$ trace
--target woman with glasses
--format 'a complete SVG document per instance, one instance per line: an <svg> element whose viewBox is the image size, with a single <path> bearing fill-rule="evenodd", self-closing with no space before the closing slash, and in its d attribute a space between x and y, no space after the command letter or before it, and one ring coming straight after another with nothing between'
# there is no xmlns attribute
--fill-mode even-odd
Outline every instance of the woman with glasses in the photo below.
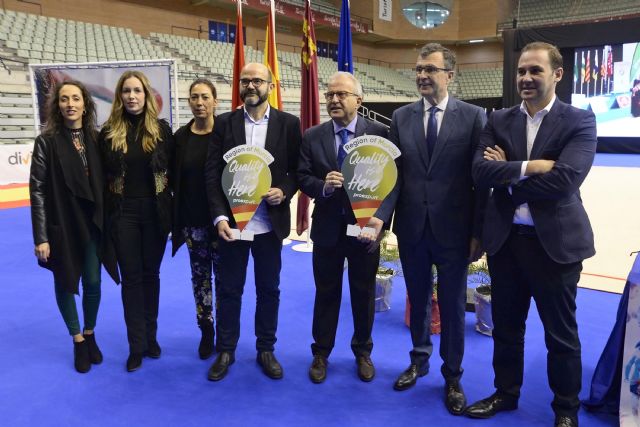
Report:
<svg viewBox="0 0 640 427"><path fill-rule="evenodd" d="M126 363L126 370L131 372L140 368L143 356L159 358L162 351L156 339L160 281L159 271L171 225L171 209L172 197L169 185L169 171L172 160L173 135L167 122L158 118L159 111L157 102L148 79L142 72L129 70L123 73L117 84L111 113L100 134L100 143L107 184L106 201L107 223L122 278L122 298L129 345L129 356Z"/></svg>
<svg viewBox="0 0 640 427"><path fill-rule="evenodd" d="M174 218L172 236L173 256L185 241L189 252L192 280L192 285L196 308L197 322L201 332L201 339L198 349L199 357L204 360L212 355L214 348L214 334L212 275L212 269L215 274L215 289L219 288L217 239L207 201L204 170L209 145L213 142L213 132L217 102L217 91L212 82L207 79L201 78L193 82L189 89L189 102L194 118L176 132L175 180L174 187L175 191Z"/></svg>
<svg viewBox="0 0 640 427"><path fill-rule="evenodd" d="M102 363L103 356L96 342L94 333L101 296L100 250L103 226L103 178L101 164L96 143L96 111L94 102L82 82L68 81L57 84L48 100L45 130L35 139L30 176L30 200L35 253L39 264L53 272L57 305L69 332L73 339L75 369L82 374L88 372L93 364ZM78 282L81 277L83 288L82 303L84 326L81 330L74 294L79 294Z"/></svg>

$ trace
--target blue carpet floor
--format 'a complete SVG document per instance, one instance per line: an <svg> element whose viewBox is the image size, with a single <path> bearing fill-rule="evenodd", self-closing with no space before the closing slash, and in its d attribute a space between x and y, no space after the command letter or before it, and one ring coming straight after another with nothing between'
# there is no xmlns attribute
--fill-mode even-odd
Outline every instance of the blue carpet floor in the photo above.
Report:
<svg viewBox="0 0 640 427"><path fill-rule="evenodd" d="M217 383L206 381L206 373L213 359L202 361L197 356L199 333L196 325L187 254L184 247L173 260L166 254L161 273L161 301L158 338L164 352L159 360L145 359L139 372L125 373L124 365L128 352L119 289L103 274L103 294L96 335L106 359L87 374L76 374L72 362L72 343L56 308L51 273L38 267L34 259L28 207L0 211L0 426L201 426L400 426L404 425L505 427L513 425L550 426L553 422L546 376L546 353L541 325L533 304L528 324L524 384L519 409L482 422L449 415L442 404L443 381L439 373L438 338L434 338L436 353L432 359L432 372L409 391L396 392L391 389L396 376L409 364L410 335L403 323L405 286L400 277L394 283L392 309L376 315L373 358L378 373L373 382L366 384L358 380L349 344L352 328L347 291L344 296L336 347L331 357L326 383L314 386L307 378L310 355L313 284L310 255L284 248L277 354L285 370L284 380L274 381L264 377L256 363L253 324L255 301L253 281L249 279L245 290L240 343L228 377ZM613 324L619 295L580 289L578 296L578 318L583 348L583 398L587 395L592 373ZM474 313L468 313L464 384L470 402L485 397L492 392L491 339L474 332ZM617 417L580 412L581 426L617 426Z"/></svg>

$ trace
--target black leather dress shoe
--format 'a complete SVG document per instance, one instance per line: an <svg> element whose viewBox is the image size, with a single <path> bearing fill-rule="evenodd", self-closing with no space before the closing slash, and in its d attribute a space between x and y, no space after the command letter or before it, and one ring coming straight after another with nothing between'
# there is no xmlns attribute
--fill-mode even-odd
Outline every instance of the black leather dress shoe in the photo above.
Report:
<svg viewBox="0 0 640 427"><path fill-rule="evenodd" d="M279 379L283 378L283 370L280 364L277 360L273 352L269 351L258 352L257 359L257 363L261 366L263 371L265 375L272 379Z"/></svg>
<svg viewBox="0 0 640 427"><path fill-rule="evenodd" d="M148 342L147 349L144 353L144 356L156 359L160 358L161 354L161 349L157 341L153 340Z"/></svg>
<svg viewBox="0 0 640 427"><path fill-rule="evenodd" d="M130 353L128 358L126 362L126 370L129 372L133 372L137 370L141 367L142 363L143 355L142 353Z"/></svg>
<svg viewBox="0 0 640 427"><path fill-rule="evenodd" d="M497 413L503 411L508 411L517 409L518 405L517 399L496 393L487 398L479 401L467 407L464 413L467 416L473 418L485 419L493 417Z"/></svg>
<svg viewBox="0 0 640 427"><path fill-rule="evenodd" d="M235 362L235 358L234 353L228 352L220 352L214 361L208 372L208 379L211 381L217 381L222 380L226 376L228 372L229 366Z"/></svg>
<svg viewBox="0 0 640 427"><path fill-rule="evenodd" d="M408 389L412 387L416 384L418 377L422 377L426 375L428 371L419 372L418 365L413 363L399 376L394 384L394 389L398 391L403 391Z"/></svg>
<svg viewBox="0 0 640 427"><path fill-rule="evenodd" d="M375 375L375 368L371 359L368 355L364 356L358 356L356 359L358 377L364 382L368 382L372 381Z"/></svg>
<svg viewBox="0 0 640 427"><path fill-rule="evenodd" d="M448 411L453 415L460 415L463 413L466 406L466 398L462 387L459 380L448 380L445 384L445 405Z"/></svg>
<svg viewBox="0 0 640 427"><path fill-rule="evenodd" d="M323 382L326 378L327 369L328 361L324 356L318 355L314 355L313 361L309 370L309 376L312 382L318 384Z"/></svg>
<svg viewBox="0 0 640 427"><path fill-rule="evenodd" d="M578 421L577 417L573 416L560 415L556 415L555 420L554 426L557 427L578 427Z"/></svg>

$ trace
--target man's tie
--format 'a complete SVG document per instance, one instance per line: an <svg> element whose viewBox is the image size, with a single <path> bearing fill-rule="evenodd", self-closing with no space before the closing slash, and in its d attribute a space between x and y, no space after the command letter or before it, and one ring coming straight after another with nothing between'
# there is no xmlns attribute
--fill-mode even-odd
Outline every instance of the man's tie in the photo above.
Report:
<svg viewBox="0 0 640 427"><path fill-rule="evenodd" d="M343 162L346 157L347 154L344 148L344 145L348 142L348 138L349 132L346 128L344 128L338 132L340 136L341 140L340 144L338 148L337 160L338 168L341 169L342 165Z"/></svg>
<svg viewBox="0 0 640 427"><path fill-rule="evenodd" d="M426 142L429 155L429 159L431 159L437 140L437 124L436 113L440 109L436 106L432 106L428 111L430 113L427 126L426 137Z"/></svg>

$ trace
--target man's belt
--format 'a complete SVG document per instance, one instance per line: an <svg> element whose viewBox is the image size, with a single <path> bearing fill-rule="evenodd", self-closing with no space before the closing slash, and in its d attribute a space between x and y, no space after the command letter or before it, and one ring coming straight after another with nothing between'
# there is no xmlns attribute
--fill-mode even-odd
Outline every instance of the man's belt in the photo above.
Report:
<svg viewBox="0 0 640 427"><path fill-rule="evenodd" d="M518 224L512 224L512 232L518 235L529 236L537 236L536 231L534 226Z"/></svg>

